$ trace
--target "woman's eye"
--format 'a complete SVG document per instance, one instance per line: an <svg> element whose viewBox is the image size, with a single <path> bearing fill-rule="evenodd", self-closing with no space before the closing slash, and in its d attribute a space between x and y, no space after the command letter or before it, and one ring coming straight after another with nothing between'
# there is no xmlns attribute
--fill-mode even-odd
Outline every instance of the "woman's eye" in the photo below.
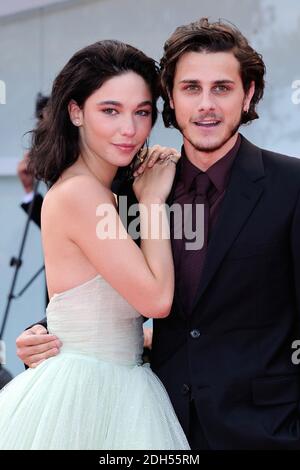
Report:
<svg viewBox="0 0 300 470"><path fill-rule="evenodd" d="M145 116L146 117L150 115L152 113L148 110L140 110L136 112L138 113L137 114L141 116Z"/></svg>
<svg viewBox="0 0 300 470"><path fill-rule="evenodd" d="M107 109L103 109L103 111L104 113L109 115L113 115L117 114L117 110L113 108L105 108Z"/></svg>

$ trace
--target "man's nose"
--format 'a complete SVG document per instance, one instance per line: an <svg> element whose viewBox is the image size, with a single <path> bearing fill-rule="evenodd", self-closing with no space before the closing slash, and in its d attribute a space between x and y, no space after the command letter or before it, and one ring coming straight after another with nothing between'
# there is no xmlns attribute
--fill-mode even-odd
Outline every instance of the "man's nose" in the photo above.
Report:
<svg viewBox="0 0 300 470"><path fill-rule="evenodd" d="M206 111L215 109L216 105L215 102L214 97L210 91L208 90L202 92L199 98L198 105L198 111Z"/></svg>

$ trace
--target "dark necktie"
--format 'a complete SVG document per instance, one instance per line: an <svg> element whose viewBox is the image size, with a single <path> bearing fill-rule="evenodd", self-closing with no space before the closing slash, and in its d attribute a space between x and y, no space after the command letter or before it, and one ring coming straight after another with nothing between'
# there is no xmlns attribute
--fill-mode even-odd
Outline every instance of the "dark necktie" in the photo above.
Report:
<svg viewBox="0 0 300 470"><path fill-rule="evenodd" d="M209 219L209 211L208 194L212 184L206 173L201 173L195 177L192 184L191 191L189 195L192 206L187 212L186 226L184 227L180 263L180 272L179 289L183 308L187 313L191 313L193 302L200 282L204 264L208 241ZM194 240L191 240L191 228L196 234Z"/></svg>

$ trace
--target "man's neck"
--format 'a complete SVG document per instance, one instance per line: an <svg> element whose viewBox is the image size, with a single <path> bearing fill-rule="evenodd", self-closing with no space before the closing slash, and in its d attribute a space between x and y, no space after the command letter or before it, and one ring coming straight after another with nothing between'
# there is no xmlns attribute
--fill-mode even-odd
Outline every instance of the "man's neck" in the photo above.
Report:
<svg viewBox="0 0 300 470"><path fill-rule="evenodd" d="M220 148L213 152L206 152L200 151L196 149L184 138L184 147L185 153L188 159L191 163L202 171L205 172L213 165L219 160L221 159L233 148L237 141L238 136L238 132L233 136Z"/></svg>

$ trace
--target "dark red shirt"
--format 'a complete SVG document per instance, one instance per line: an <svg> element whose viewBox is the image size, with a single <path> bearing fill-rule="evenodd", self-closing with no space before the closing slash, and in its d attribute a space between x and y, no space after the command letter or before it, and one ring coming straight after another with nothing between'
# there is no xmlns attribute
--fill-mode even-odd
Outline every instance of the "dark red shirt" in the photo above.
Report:
<svg viewBox="0 0 300 470"><path fill-rule="evenodd" d="M211 185L207 195L209 211L208 220L208 242L212 230L217 220L221 205L223 199L229 182L232 166L240 146L241 140L240 134L238 136L237 141L231 150L208 169L206 173L211 181ZM180 165L178 178L175 187L171 204L192 204L194 195L193 190L193 184L194 180L202 171L190 162L182 147L182 156L180 160ZM175 270L176 282L180 292L181 277L187 275L187 267L182 271L181 264L185 241L184 239L174 239L174 228L171 222L171 237ZM205 247L192 254L188 253L188 263L189 282L198 284L201 277L204 260L200 258L205 256L206 252ZM190 304L191 299L185 303ZM199 263L199 256L201 261Z"/></svg>

